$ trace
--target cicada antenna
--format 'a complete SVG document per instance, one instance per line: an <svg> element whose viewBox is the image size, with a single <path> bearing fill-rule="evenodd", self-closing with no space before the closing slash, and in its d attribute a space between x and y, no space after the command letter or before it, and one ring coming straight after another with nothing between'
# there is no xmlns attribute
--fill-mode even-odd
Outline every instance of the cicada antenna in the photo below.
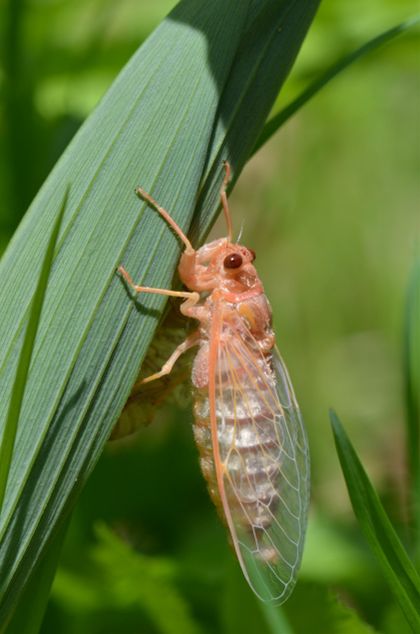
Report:
<svg viewBox="0 0 420 634"><path fill-rule="evenodd" d="M230 165L228 161L224 161L223 163L225 171L225 176L222 185L220 193L221 200L226 223L227 227L227 238L230 243L232 240L232 221L227 198L226 190L231 178L231 170Z"/></svg>
<svg viewBox="0 0 420 634"><path fill-rule="evenodd" d="M244 228L244 221L242 221L239 233L237 239L237 243L240 243L242 236Z"/></svg>

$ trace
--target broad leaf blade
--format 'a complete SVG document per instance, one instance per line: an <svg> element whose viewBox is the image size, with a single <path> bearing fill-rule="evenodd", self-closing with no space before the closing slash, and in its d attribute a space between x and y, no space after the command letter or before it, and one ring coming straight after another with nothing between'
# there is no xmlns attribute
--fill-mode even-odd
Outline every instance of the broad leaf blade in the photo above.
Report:
<svg viewBox="0 0 420 634"><path fill-rule="evenodd" d="M229 160L233 167L233 183L248 159L281 87L288 75L319 4L321 0L297 0L278 2L277 0L264 3L259 1L252 2L250 10L232 71L221 95L219 111L209 152L209 158L203 178L200 194L190 234L198 243L202 242L214 221L214 211L219 205L219 194L221 179L221 165L223 160Z"/></svg>
<svg viewBox="0 0 420 634"><path fill-rule="evenodd" d="M0 403L0 421L4 421L4 406L9 396L32 294L33 279L39 269L48 231L55 214L64 182L73 183L33 359L33 367L25 394L8 491L0 531L0 623L7 619L24 586L51 537L55 525L68 513L97 459L124 404L155 329L165 301L157 296L145 296L135 303L114 271L122 262L135 279L152 286L169 287L181 245L159 216L137 200L132 191L139 183L167 208L186 231L196 206L196 234L202 236L216 216L222 171L221 158L231 158L236 174L246 160L318 6L318 0L240 2L217 0L207 4L188 0L181 2L131 59L100 104L76 136L36 198L7 251L1 265L0 303L3 313L0 322L0 393L5 396Z"/></svg>
<svg viewBox="0 0 420 634"><path fill-rule="evenodd" d="M415 633L420 630L420 579L397 535L348 438L336 414L332 411L330 414L337 451L347 486L353 509L362 530L380 566L387 581L407 620Z"/></svg>
<svg viewBox="0 0 420 634"><path fill-rule="evenodd" d="M45 254L30 310L28 322L25 331L22 348L20 354L4 427L1 438L0 453L0 516L3 505L17 432L19 419L33 351L43 306L57 241L68 197L68 190L64 194L64 199L54 224Z"/></svg>
<svg viewBox="0 0 420 634"><path fill-rule="evenodd" d="M62 546L66 532L68 523L66 521L63 526L59 527L57 532L50 541L46 550L39 564L32 575L23 592L20 601L22 609L16 609L13 614L10 621L5 627L0 629L1 634L37 634L41 626L48 601L53 580L55 575L61 552Z"/></svg>
<svg viewBox="0 0 420 634"><path fill-rule="evenodd" d="M31 362L32 354L40 320L59 232L67 202L69 189L64 193L64 199L54 224L45 254L30 311L29 319L26 328L8 411L5 423L0 451L0 514L6 489L23 399ZM14 615L12 623L7 626L7 631L22 634L37 632L41 623L58 560L64 531L63 529L52 543L48 553L35 572L33 583L29 585L24 596L25 609Z"/></svg>

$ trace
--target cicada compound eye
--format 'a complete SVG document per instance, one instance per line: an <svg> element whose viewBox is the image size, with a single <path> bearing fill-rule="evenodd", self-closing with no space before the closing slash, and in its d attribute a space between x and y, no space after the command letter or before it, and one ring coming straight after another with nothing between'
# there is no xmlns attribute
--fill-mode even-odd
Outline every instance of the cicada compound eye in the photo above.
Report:
<svg viewBox="0 0 420 634"><path fill-rule="evenodd" d="M243 262L243 260L242 256L238 253L232 253L225 257L223 264L225 269L236 269L242 266Z"/></svg>

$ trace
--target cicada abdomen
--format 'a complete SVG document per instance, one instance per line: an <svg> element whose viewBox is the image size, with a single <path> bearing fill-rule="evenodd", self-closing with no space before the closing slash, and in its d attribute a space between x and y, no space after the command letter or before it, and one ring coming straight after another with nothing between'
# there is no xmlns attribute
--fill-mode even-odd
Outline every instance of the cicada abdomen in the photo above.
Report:
<svg viewBox="0 0 420 634"><path fill-rule="evenodd" d="M229 311L217 304L212 308L222 315L218 332L213 329L208 347L203 346L197 356L193 372L193 382L195 386L194 435L200 455L200 463L211 497L230 532L233 545L246 578L257 595L264 600L281 603L286 600L293 588L302 556L308 507L309 459L305 433L299 411L287 373L276 348L262 350L261 343L252 333L240 312L241 305L230 305ZM203 384L202 364L212 366L210 349L217 342L217 356L214 369L214 384Z"/></svg>

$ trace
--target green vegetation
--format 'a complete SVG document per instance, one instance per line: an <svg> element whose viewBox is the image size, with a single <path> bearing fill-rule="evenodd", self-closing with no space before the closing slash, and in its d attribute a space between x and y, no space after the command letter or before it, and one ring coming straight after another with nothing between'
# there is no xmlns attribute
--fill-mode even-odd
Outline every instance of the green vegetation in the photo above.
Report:
<svg viewBox="0 0 420 634"><path fill-rule="evenodd" d="M41 629L42 634L210 633L345 634L416 632L420 609L416 565L420 563L419 531L420 289L417 212L419 147L414 141L420 97L418 85L418 28L410 21L417 3L397 0L346 3L323 0L292 73L275 100L319 2L282 3L262 0L257 21L246 3L218 1L202 4L187 0L172 20L165 21L127 68L80 131L37 196L1 263L0 314L0 419L3 436L0 487L8 481L0 522L0 633L24 634L38 631L57 563L57 572ZM256 250L258 269L273 307L279 346L287 363L308 428L312 459L312 506L303 565L294 594L282 608L265 607L252 596L234 560L200 474L191 431L191 407L165 407L157 413L155 423L128 440L105 444L152 338L164 300L146 297L134 305L114 271L120 262L148 285L169 286L179 253L179 243L163 223L132 194L136 184L148 188L188 228L195 243L202 242L216 216L222 159L229 158L239 179L230 198L236 232L244 225L242 242ZM74 134L131 55L172 7L173 2L115 3L98 0L55 3L10 1L0 17L2 33L0 136L0 250L4 250L24 212ZM367 45L368 54L317 93L247 164L271 107L274 121L284 124L287 107L347 55L399 23L384 46ZM55 250L53 228L61 207L65 214ZM332 414L333 434L327 418L332 406L346 427ZM224 233L218 221L211 236ZM15 447L10 472L7 454ZM20 413L16 441L13 429Z"/></svg>

